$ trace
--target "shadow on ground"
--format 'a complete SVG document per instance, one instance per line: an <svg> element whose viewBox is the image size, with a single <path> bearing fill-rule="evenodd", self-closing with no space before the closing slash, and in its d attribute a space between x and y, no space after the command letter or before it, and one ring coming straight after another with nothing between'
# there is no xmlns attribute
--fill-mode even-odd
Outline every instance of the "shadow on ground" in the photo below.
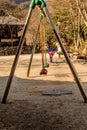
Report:
<svg viewBox="0 0 87 130"><path fill-rule="evenodd" d="M74 82L58 81L53 81L49 80L45 81L43 80L27 79L17 78L19 77L14 77L9 93L8 97L7 102L6 104L1 104L0 102L0 130L81 130L79 129L84 130L87 128L87 103L86 105L83 101L82 103L82 98L79 92L78 88ZM50 90L52 89L67 89L72 91L73 93L72 95L52 96L44 96L40 93L44 90ZM7 78L9 77L0 77L0 98L2 99L3 94L6 86ZM82 85L86 86L86 82Z"/></svg>

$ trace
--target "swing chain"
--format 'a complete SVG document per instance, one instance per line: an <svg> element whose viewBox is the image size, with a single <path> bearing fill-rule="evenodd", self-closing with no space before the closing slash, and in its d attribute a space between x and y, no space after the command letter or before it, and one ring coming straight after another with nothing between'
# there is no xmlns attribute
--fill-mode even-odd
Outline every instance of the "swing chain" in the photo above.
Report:
<svg viewBox="0 0 87 130"><path fill-rule="evenodd" d="M42 41L41 47L42 45L41 49L42 47L42 55L43 61L42 59L43 63L42 61L43 65L43 68L48 68L49 66L49 64L47 62L46 51L46 47L47 49L46 45L45 32L45 25L44 21L45 23L44 19L44 15L41 11L40 16L40 23L42 24L41 28L43 28L41 30L43 31L39 33L42 35ZM43 33L44 34L42 34L42 33ZM44 62L44 60L45 60L45 61Z"/></svg>

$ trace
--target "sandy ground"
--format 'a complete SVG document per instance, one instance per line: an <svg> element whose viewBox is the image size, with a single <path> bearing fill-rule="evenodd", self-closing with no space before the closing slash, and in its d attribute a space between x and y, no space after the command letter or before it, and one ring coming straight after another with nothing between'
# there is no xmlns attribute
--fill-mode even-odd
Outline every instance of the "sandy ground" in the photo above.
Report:
<svg viewBox="0 0 87 130"><path fill-rule="evenodd" d="M42 68L40 67L42 66L41 61L41 55L39 54L35 54L33 58L33 60L30 72L30 77L27 78L27 72L30 56L31 55L21 55L18 62L13 80L11 86L8 96L6 104L4 104L0 103L0 130L87 130L87 103L84 103L84 100L75 81L69 68L69 67L66 62L61 62L64 60L63 56L61 60L58 60L58 58L56 54L54 56L54 60L53 58L54 63L49 63L50 65L48 69L47 67L48 73L47 75L42 75L42 76L39 74ZM6 86L7 81L10 71L14 58L14 56L0 56L0 98L1 102ZM78 62L75 60L73 60L74 67L75 67L77 71L83 88L87 96L87 63L83 62ZM49 91L52 90L68 90L72 92L72 94L58 95L43 95L44 90L45 91ZM49 56L48 58L48 63L49 61Z"/></svg>

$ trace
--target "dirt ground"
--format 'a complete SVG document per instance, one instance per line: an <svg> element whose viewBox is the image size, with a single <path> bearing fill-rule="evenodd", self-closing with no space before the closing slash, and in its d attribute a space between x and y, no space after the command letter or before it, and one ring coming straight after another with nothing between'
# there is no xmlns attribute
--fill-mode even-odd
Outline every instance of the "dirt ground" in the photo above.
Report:
<svg viewBox="0 0 87 130"><path fill-rule="evenodd" d="M65 60L63 56L62 59L58 59L58 57L56 53L54 56L53 63L49 63L49 58L47 55L49 66L47 75L40 75L40 72L42 68L41 58L41 54L34 54L32 65L30 71L30 75L31 76L27 77L27 72L30 56L31 55L21 55L18 62L13 80L11 86L8 96L6 104L4 104L0 103L0 130L87 130L87 103L84 103L84 100L82 96L70 70L68 65ZM3 95L6 87L6 85L10 71L14 58L14 56L0 56L0 101L2 102ZM77 70L79 78L85 93L87 96L87 63L82 61L78 61L71 59L76 70ZM56 91L61 90L68 90L72 92L72 94L50 95L43 95L43 92L47 91L51 91L54 90Z"/></svg>

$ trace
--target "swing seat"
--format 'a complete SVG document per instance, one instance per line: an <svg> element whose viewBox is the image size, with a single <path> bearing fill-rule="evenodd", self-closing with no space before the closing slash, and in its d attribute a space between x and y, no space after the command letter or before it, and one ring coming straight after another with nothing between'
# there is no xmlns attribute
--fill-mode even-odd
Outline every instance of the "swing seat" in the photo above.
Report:
<svg viewBox="0 0 87 130"><path fill-rule="evenodd" d="M44 68L48 68L49 66L48 62L47 64L46 62L44 65Z"/></svg>
<svg viewBox="0 0 87 130"><path fill-rule="evenodd" d="M40 75L46 75L47 73L47 69L45 69L43 68L40 73Z"/></svg>

